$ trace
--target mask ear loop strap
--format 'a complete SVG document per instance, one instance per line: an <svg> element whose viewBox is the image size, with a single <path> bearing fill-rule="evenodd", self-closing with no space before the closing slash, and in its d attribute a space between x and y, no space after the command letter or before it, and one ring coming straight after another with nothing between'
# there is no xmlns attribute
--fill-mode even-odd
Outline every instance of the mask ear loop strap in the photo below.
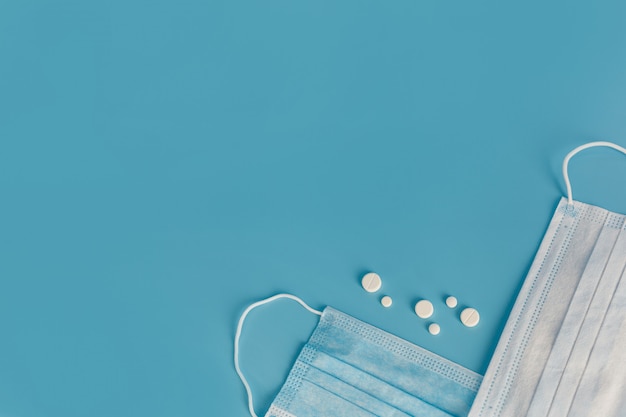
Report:
<svg viewBox="0 0 626 417"><path fill-rule="evenodd" d="M571 185L568 173L568 165L571 158L578 153L584 150L595 147L606 147L614 149L626 155L626 148L610 142L602 141L597 141L584 144L574 149L568 153L564 159L562 169L565 182L567 190L568 202L569 206L573 204L573 200L572 191Z"/></svg>
<svg viewBox="0 0 626 417"><path fill-rule="evenodd" d="M285 298L293 300L297 302L311 313L321 316L323 313L312 308L301 299L293 295L284 293L282 294L278 294L254 303L248 306L244 311L240 317L236 331L234 342L234 362L236 371L244 386L245 387L248 399L248 406L251 417L258 417L254 410L253 398L250 386L247 380L240 369L239 360L239 342L244 322L249 313L258 307L269 303L281 298Z"/></svg>

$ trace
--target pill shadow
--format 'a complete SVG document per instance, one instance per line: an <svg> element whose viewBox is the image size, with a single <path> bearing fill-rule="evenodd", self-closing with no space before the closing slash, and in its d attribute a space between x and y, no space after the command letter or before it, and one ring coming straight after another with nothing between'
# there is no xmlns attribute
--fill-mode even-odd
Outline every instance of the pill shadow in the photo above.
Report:
<svg viewBox="0 0 626 417"><path fill-rule="evenodd" d="M463 303L464 304L459 303L456 308L452 309L455 318L461 326L461 327L466 328L472 329L480 327L480 321L476 326L472 327L468 327L463 324L461 320L461 314L465 309L470 308L475 308L478 312L477 308L470 305ZM479 313L480 315L480 310Z"/></svg>
<svg viewBox="0 0 626 417"><path fill-rule="evenodd" d="M428 329L428 325L435 321L436 317L440 310L438 306L426 297L415 297L410 301L409 309L412 315L417 319L425 323L425 328ZM423 300L431 301L433 305L433 314L429 317L424 319L418 316L415 311L415 307L418 302Z"/></svg>
<svg viewBox="0 0 626 417"><path fill-rule="evenodd" d="M360 287L364 276L365 275L369 273L374 272L372 269L362 268L358 270L356 275L355 280L356 285Z"/></svg>

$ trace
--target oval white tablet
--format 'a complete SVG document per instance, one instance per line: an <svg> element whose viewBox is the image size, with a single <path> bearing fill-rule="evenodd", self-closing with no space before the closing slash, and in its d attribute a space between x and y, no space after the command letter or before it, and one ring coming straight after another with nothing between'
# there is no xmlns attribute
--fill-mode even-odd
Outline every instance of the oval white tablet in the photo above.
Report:
<svg viewBox="0 0 626 417"><path fill-rule="evenodd" d="M460 319L463 324L468 327L473 327L478 324L480 320L480 316L477 310L473 308L466 308L461 312Z"/></svg>
<svg viewBox="0 0 626 417"><path fill-rule="evenodd" d="M362 285L364 289L368 292L372 293L378 291L381 287L382 281L379 275L375 273L371 272L364 275L362 279Z"/></svg>
<svg viewBox="0 0 626 417"><path fill-rule="evenodd" d="M446 304L449 308L455 308L458 304L456 297L452 296L448 296L450 297L447 297L445 302Z"/></svg>
<svg viewBox="0 0 626 417"><path fill-rule="evenodd" d="M429 333L433 335L438 335L440 332L440 326L436 323L431 323L428 328Z"/></svg>
<svg viewBox="0 0 626 417"><path fill-rule="evenodd" d="M391 297L389 296L383 296L381 300L381 304L385 307L389 307L392 305L393 301Z"/></svg>
<svg viewBox="0 0 626 417"><path fill-rule="evenodd" d="M415 308L415 313L421 318L425 319L431 317L434 311L434 307L430 301L424 299L416 303Z"/></svg>

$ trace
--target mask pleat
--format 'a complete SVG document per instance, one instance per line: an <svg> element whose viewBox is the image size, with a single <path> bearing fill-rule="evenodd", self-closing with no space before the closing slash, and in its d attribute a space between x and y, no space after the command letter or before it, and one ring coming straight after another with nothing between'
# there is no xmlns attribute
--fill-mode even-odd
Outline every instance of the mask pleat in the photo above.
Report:
<svg viewBox="0 0 626 417"><path fill-rule="evenodd" d="M626 316L626 280L623 276L626 266L626 243L625 216L610 212L602 208L578 202L568 203L566 199L562 199L551 222L508 320L471 411L468 417L581 417L585 416L626 417L626 374L623 370L626 360Z"/></svg>
<svg viewBox="0 0 626 417"><path fill-rule="evenodd" d="M311 367L303 380L303 384L312 384L321 389L327 391L317 398L332 396L336 396L374 415L380 416L406 417L410 415L401 410L383 401L367 392L332 375L326 373L316 368Z"/></svg>
<svg viewBox="0 0 626 417"><path fill-rule="evenodd" d="M294 415L298 416L303 415L310 416L313 409L317 415L324 416L349 417L380 417L384 416L395 417L404 417L405 415L397 412L397 410L385 409L375 402L369 401L363 397L362 393L345 386L341 386L329 380L320 381L312 375L313 380L305 379L301 381L298 395L290 408Z"/></svg>
<svg viewBox="0 0 626 417"><path fill-rule="evenodd" d="M626 233L620 233L618 228L619 235L608 259L601 265L592 268L602 273L595 289L578 286L577 292L582 292L586 299L579 302L588 302L589 306L584 317L574 317L578 325L575 341L558 347L564 350L568 345L572 352L568 355L555 349L556 355L567 356L567 362L558 382L558 388L552 402L548 415L550 417L562 417L567 416L584 371L587 367L591 352L595 345L602 325L605 321L608 309L626 265ZM607 229L612 229L605 226L603 236L611 234ZM599 248L599 241L594 248ZM577 329L571 329L572 333Z"/></svg>
<svg viewBox="0 0 626 417"><path fill-rule="evenodd" d="M430 352L327 306L316 329L308 342L302 350L283 387L276 398L266 417L314 417L323 416L346 417L405 417L409 416L432 417L466 417L482 380L481 376Z"/></svg>
<svg viewBox="0 0 626 417"><path fill-rule="evenodd" d="M602 326L594 343L588 360L576 389L575 395L568 416L583 416L594 415L594 410L603 409L609 416L626 416L626 373L623 368L626 363L626 317L624 313L626 309L626 273L622 271L620 279L605 316L602 321ZM626 258L626 252L621 252L622 258Z"/></svg>
<svg viewBox="0 0 626 417"><path fill-rule="evenodd" d="M537 386L548 363L551 352L577 286L594 249L594 245L602 230L607 214L606 210L576 202L573 206L569 206L566 199L561 199L514 306L487 371L485 379L470 413L470 417L494 417L527 416Z"/></svg>
<svg viewBox="0 0 626 417"><path fill-rule="evenodd" d="M313 335L310 342L311 347L351 366L355 373L365 373L396 388L400 392L404 392L426 404L430 404L433 410L440 410L453 416L464 415L470 407L482 378L476 374L405 341L329 308L328 314L320 323L320 331Z"/></svg>
<svg viewBox="0 0 626 417"><path fill-rule="evenodd" d="M381 415L399 415L406 416L425 415L441 417L448 417L452 415L439 409L377 377L362 371L345 362L321 352L317 352L309 366L313 368L306 374L305 379L310 380L319 379L322 385L326 380L337 384L342 390L353 389L361 393L365 404L376 403Z"/></svg>
<svg viewBox="0 0 626 417"><path fill-rule="evenodd" d="M602 229L595 243L593 252L589 258L587 265L579 282L553 346L539 382L536 389L527 416L547 416L553 404L553 400L560 385L562 375L571 360L574 347L581 334L584 321L592 303L593 296L596 292L602 279L606 272L610 273L612 268L605 268L617 246L619 253L618 239L623 220L616 219L614 215L607 215Z"/></svg>

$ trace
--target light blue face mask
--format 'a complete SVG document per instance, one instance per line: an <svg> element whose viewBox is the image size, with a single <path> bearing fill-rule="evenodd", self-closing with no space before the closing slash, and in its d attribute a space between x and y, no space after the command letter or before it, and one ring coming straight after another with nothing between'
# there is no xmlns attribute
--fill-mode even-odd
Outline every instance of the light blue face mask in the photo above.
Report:
<svg viewBox="0 0 626 417"><path fill-rule="evenodd" d="M609 147L626 155L626 148L607 142L593 142L576 148L567 155L563 163L563 172L567 193L558 206L514 306L486 373L485 378L470 413L470 417L508 417L512 416L539 417L626 417L626 215L574 200L568 173L568 165L571 158L583 150L594 147Z"/></svg>
<svg viewBox="0 0 626 417"><path fill-rule="evenodd" d="M322 312L312 309L297 297L287 294L280 294L253 304L246 309L240 318L235 338L235 367L246 389L250 414L256 417L250 387L239 366L239 340L244 321L249 312L259 306L281 298L288 298L296 301L311 312L320 316L319 324L299 355L282 388L265 415L267 417L358 417L387 416L454 417L467 416L482 380L482 376L417 346L329 307Z"/></svg>

